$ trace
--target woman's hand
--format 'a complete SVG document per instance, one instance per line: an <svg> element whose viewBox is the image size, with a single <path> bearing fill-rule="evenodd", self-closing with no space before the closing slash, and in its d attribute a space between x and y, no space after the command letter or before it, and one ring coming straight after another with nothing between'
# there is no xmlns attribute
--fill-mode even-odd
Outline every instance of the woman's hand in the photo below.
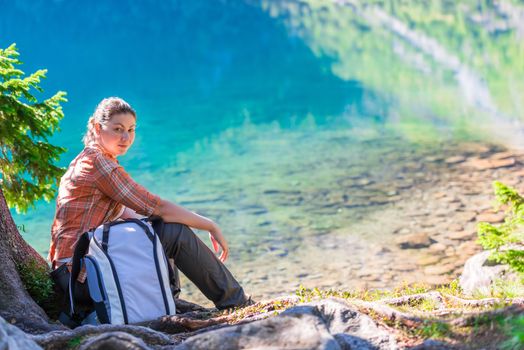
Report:
<svg viewBox="0 0 524 350"><path fill-rule="evenodd" d="M219 253L219 248L222 248L222 251L219 257L220 261L225 262L228 257L229 253L229 250L227 242L224 237L222 233L220 228L215 224L214 224L212 229L209 231L209 235L214 249L216 253Z"/></svg>
<svg viewBox="0 0 524 350"><path fill-rule="evenodd" d="M211 220L205 217L192 212L174 203L162 199L159 205L153 214L161 216L165 222L176 222L186 224L187 226L202 230L208 231L215 251L219 253L220 248L222 248L219 258L223 263L228 258L229 252L228 245L219 227Z"/></svg>

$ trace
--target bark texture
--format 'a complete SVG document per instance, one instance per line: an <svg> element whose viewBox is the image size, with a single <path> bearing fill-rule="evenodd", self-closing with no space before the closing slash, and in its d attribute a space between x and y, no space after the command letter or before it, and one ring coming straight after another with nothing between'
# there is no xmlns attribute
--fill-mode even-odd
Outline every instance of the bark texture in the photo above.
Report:
<svg viewBox="0 0 524 350"><path fill-rule="evenodd" d="M8 322L29 333L41 333L56 329L62 329L63 327L59 325L50 323L48 317L41 307L39 307L26 290L18 271L18 266L41 266L48 270L46 262L32 247L27 244L20 234L14 222L4 197L2 190L0 186L0 297L0 315Z"/></svg>

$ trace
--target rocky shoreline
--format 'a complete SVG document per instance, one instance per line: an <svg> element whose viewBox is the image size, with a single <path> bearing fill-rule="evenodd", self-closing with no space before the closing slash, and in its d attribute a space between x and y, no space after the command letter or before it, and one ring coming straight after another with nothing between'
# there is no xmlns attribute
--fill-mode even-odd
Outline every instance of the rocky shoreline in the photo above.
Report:
<svg viewBox="0 0 524 350"><path fill-rule="evenodd" d="M475 243L478 222L497 223L503 221L503 212L494 212L492 182L496 180L517 187L524 179L524 153L505 149L499 146L471 142L445 146L439 156L423 151L413 154L413 150L399 150L392 156L397 162L385 159L387 155L380 154L386 164L395 164L388 173L369 171L358 172L358 165L348 168L349 175L335 177L336 188L316 192L294 191L269 191L266 196L279 197L279 203L289 199L289 203L302 202L291 208L305 207L309 210L323 211L326 218L343 222L342 227L319 228L309 221L310 227L295 223L288 227L296 232L295 237L270 240L265 252L248 261L232 261L230 267L248 291L258 299L275 297L292 293L301 285L312 288L353 289L393 288L399 285L417 282L435 285L447 283L459 276L467 259L480 251L481 247ZM182 293L190 300L206 305L206 300L187 282ZM290 248L296 240L295 248Z"/></svg>
<svg viewBox="0 0 524 350"><path fill-rule="evenodd" d="M524 298L469 300L453 295L451 291L442 290L408 294L398 297L385 295L374 301L368 301L352 295L332 295L309 291L298 295L261 302L243 309L220 312L182 301L178 303L178 314L135 325L120 325L82 326L75 329L56 330L41 334L27 334L0 317L0 349L51 350L59 349L94 350L110 349L115 350L164 350L207 349L226 350L249 349L312 349L335 350L351 349L387 350L408 349L417 350L486 349L497 348L506 337L502 329L493 325L495 317L511 317L524 313Z"/></svg>

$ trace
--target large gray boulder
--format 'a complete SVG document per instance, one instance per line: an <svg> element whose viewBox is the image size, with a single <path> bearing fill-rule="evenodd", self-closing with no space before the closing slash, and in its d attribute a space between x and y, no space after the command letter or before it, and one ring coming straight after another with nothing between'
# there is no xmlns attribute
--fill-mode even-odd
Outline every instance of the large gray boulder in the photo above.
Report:
<svg viewBox="0 0 524 350"><path fill-rule="evenodd" d="M489 259L492 251L484 251L473 256L466 261L463 272L459 278L459 282L464 294L469 296L478 295L490 295L494 286L494 282L498 280L515 281L519 278L515 273L511 271L508 265L495 263Z"/></svg>
<svg viewBox="0 0 524 350"><path fill-rule="evenodd" d="M42 349L37 343L30 339L26 333L14 326L8 323L0 316L0 350L40 350Z"/></svg>
<svg viewBox="0 0 524 350"><path fill-rule="evenodd" d="M319 315L327 326L328 330L336 339L343 349L397 349L395 338L386 331L378 327L374 321L368 316L359 312L342 299L337 299L333 298L303 306L311 309L310 313L314 313L318 310ZM292 308L283 313L288 314L293 312L298 308Z"/></svg>
<svg viewBox="0 0 524 350"><path fill-rule="evenodd" d="M287 310L278 316L246 324L228 327L200 334L189 338L182 344L174 348L178 350L189 349L215 349L219 350L240 349L335 349L391 350L398 348L394 338L385 331L380 329L369 317L360 313L341 299L328 299L312 303L300 305Z"/></svg>

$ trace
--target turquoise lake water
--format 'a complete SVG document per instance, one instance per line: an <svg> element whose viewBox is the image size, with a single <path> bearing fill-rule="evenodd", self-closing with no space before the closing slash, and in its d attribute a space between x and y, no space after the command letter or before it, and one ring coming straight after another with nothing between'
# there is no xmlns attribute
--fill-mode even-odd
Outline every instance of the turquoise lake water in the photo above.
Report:
<svg viewBox="0 0 524 350"><path fill-rule="evenodd" d="M496 142L511 146L521 146L524 99L524 1L481 2L464 0L460 6L448 1L408 2L296 1L106 1L102 3L73 1L0 1L0 47L16 42L27 73L43 67L48 69L44 98L61 89L68 93L60 132L51 141L68 149L59 163L65 167L82 148L81 138L88 118L101 98L120 95L138 111L138 127L135 145L120 161L136 180L153 192L219 221L233 248L229 265L263 259L269 251L271 264L299 250L305 237L328 234L377 209L370 202L381 205L380 196L394 196L387 188L352 190L343 181L353 178L370 178L376 183L411 172L394 167L407 159L396 159L395 154L438 154L444 145L469 141ZM44 256L47 252L55 203L40 203L26 214L12 213L24 237ZM330 201L337 196L344 200Z"/></svg>

